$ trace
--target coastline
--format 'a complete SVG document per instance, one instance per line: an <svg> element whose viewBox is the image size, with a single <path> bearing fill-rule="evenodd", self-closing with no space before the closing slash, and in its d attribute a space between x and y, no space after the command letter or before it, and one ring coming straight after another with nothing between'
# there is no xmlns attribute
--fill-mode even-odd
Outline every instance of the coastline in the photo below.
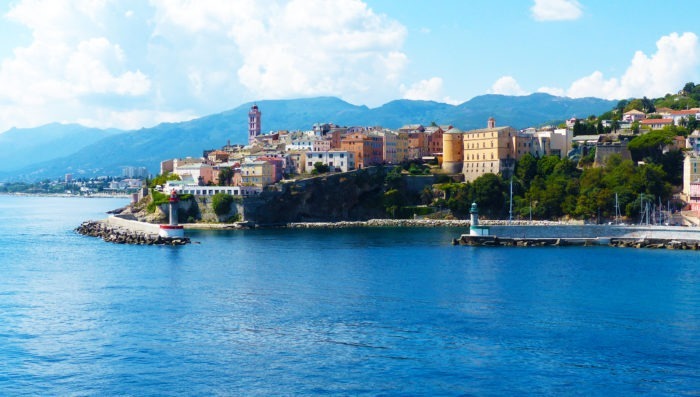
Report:
<svg viewBox="0 0 700 397"><path fill-rule="evenodd" d="M366 221L309 222L297 222L263 225L255 225L248 222L226 223L188 223L182 224L186 230L230 230L256 228L279 228L302 229L310 229L314 228L323 229L380 227L470 227L470 220L444 220L422 219L371 219ZM480 220L480 224L491 226L580 226L583 223L577 222L543 221L527 221L489 220Z"/></svg>
<svg viewBox="0 0 700 397"><path fill-rule="evenodd" d="M71 198L123 198L130 199L132 195L128 193L120 194L112 194L102 193L87 195L80 195L61 193L31 193L17 192L13 193L7 192L0 192L0 196L32 197L48 197Z"/></svg>

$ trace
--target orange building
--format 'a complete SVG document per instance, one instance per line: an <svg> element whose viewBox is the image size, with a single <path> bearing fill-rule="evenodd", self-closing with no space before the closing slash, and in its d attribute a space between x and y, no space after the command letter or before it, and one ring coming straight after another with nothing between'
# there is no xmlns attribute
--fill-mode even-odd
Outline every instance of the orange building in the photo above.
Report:
<svg viewBox="0 0 700 397"><path fill-rule="evenodd" d="M351 152L354 154L356 168L363 168L367 166L382 164L383 160L383 140L381 136L372 135L368 136L358 132L349 135L341 140L341 150Z"/></svg>

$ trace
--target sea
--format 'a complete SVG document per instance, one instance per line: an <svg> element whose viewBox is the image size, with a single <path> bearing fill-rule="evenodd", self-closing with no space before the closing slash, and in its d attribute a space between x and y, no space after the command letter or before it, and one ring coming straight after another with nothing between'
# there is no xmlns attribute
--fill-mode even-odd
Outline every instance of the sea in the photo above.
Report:
<svg viewBox="0 0 700 397"><path fill-rule="evenodd" d="M193 243L182 247L117 245L73 232L82 221L107 217L105 212L127 204L127 199L0 196L0 395L7 396L215 396L324 395L440 396L579 395L700 395L700 252L692 251L596 247L455 247L450 242L466 230L450 228L264 229L237 231L187 231Z"/></svg>

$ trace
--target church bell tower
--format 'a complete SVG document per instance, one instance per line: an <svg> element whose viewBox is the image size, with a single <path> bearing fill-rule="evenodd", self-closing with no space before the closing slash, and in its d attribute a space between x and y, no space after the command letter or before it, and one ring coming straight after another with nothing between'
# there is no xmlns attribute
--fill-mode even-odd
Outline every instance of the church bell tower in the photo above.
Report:
<svg viewBox="0 0 700 397"><path fill-rule="evenodd" d="M249 112L249 122L248 120L249 127L248 132L249 130L249 144L255 143L255 138L261 134L261 113L256 103L254 106L252 106Z"/></svg>

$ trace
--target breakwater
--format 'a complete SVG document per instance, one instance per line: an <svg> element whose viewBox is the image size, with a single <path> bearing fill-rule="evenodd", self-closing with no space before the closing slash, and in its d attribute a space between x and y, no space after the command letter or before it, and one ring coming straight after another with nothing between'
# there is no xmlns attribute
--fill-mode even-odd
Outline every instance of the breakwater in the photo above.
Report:
<svg viewBox="0 0 700 397"><path fill-rule="evenodd" d="M581 246L608 245L618 247L653 248L682 249L697 249L700 244L700 228L669 226L647 226L587 225L562 225L549 227L533 226L490 226L490 234L486 236L473 236L465 234L453 240L454 244L478 246L573 246L577 245Z"/></svg>
<svg viewBox="0 0 700 397"><path fill-rule="evenodd" d="M105 221L85 221L80 226L75 229L76 232L83 235L102 238L105 241L120 244L153 245L182 245L190 243L189 238L173 238L163 237L146 228L141 229L122 226Z"/></svg>
<svg viewBox="0 0 700 397"><path fill-rule="evenodd" d="M587 238L583 237L577 238L529 238L486 236L480 236L462 235L460 238L453 241L454 245L483 246L530 247L538 247L553 246L557 247L572 246L598 246L605 245L614 247L627 248L627 247L638 248L674 249L685 250L698 250L700 247L700 240L671 239L665 238L644 238L640 239L619 237L615 238L605 237Z"/></svg>

